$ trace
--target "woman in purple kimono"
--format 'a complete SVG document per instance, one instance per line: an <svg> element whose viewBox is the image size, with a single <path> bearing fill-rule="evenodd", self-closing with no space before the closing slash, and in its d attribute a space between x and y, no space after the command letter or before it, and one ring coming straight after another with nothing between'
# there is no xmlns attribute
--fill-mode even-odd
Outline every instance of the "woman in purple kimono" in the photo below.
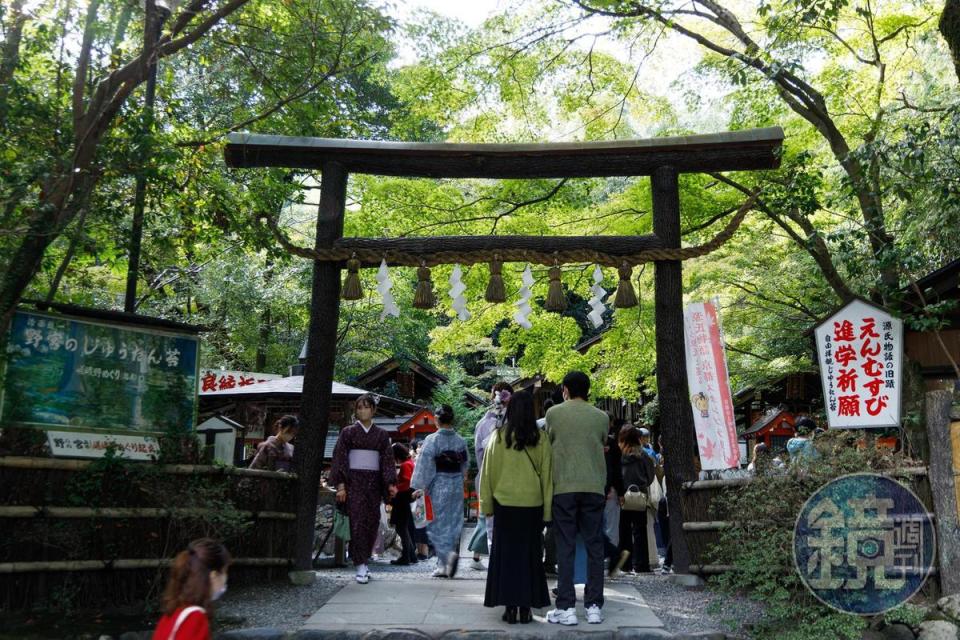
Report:
<svg viewBox="0 0 960 640"><path fill-rule="evenodd" d="M351 537L347 549L356 569L356 581L361 584L369 582L369 570L367 564L375 544L380 522L380 504L396 495L396 475L395 464L388 434L373 423L373 417L376 411L376 400L372 394L364 394L356 400L354 410L357 421L352 425L342 430L334 450L329 480L337 489L336 498L338 502L347 504Z"/></svg>

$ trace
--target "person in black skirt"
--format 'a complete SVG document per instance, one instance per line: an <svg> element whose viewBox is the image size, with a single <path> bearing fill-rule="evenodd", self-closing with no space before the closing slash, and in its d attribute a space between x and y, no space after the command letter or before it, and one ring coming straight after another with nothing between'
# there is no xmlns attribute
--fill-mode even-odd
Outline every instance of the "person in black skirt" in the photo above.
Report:
<svg viewBox="0 0 960 640"><path fill-rule="evenodd" d="M484 514L495 518L494 538L489 563L484 603L486 607L505 606L503 619L510 624L532 622L532 608L541 608L551 604L543 564L542 527L550 522L553 489L552 452L549 438L537 428L532 395L525 390L512 395L507 411L506 424L491 437L483 458L480 487L480 506Z"/></svg>
<svg viewBox="0 0 960 640"><path fill-rule="evenodd" d="M397 534L401 541L402 548L400 557L390 562L394 565L404 565L415 564L417 560L415 544L413 540L413 527L411 505L413 492L410 486L414 465L408 448L401 443L393 443L392 447L395 459L399 466L398 472L397 495L391 500L391 523L395 528Z"/></svg>

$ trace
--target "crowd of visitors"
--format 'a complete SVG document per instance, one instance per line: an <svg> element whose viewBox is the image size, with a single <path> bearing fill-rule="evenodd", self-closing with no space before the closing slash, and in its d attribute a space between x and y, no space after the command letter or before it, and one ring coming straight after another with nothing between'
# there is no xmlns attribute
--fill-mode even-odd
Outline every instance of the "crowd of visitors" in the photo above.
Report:
<svg viewBox="0 0 960 640"><path fill-rule="evenodd" d="M546 583L548 573L557 575L554 606L545 616L550 623L577 625L575 581L585 582L584 605L587 623L602 623L604 575L659 570L658 539L668 559L664 570L669 570L669 530L662 470L663 456L651 447L649 430L617 420L588 403L590 380L586 374L574 371L564 377L559 394L537 415L533 396L527 391L514 392L506 382L497 383L491 391L490 406L474 429L473 454L477 466L478 524L468 545L474 569L487 570L484 605L504 608L502 618L509 623L530 623L533 609L549 606L552 597ZM401 541L401 554L392 564L407 565L435 556L434 578L451 578L457 573L470 455L466 441L453 428L456 417L448 404L436 409L439 430L426 438L414 452L401 443L389 447L387 435L374 425L375 399L365 396L356 401L357 423L343 430L334 451L329 481L337 490L337 500L347 505L350 531L349 553L356 570L356 581L365 585L370 579L369 561L377 533L379 502L391 503L391 521ZM426 531L428 550L414 548L416 534ZM582 554L586 575L574 579L577 554ZM486 568L481 556L489 555Z"/></svg>
<svg viewBox="0 0 960 640"><path fill-rule="evenodd" d="M564 377L559 393L545 402L538 418L530 391L513 392L509 384L500 381L491 389L490 406L474 429L473 451L476 463L477 525L468 544L474 570L487 570L484 606L504 608L502 619L511 624L532 622L532 609L550 605L547 574L556 574L555 605L545 616L549 623L577 625L575 581L585 583L583 604L588 624L603 623L604 574L671 572L672 550L662 443L654 449L649 429L611 416L587 402L591 382L586 374L574 370ZM365 393L355 401L355 423L340 432L326 482L336 490L336 501L349 522L348 552L360 584L370 582L369 560L378 548L385 503L390 505L390 521L400 542L400 555L390 564L409 565L435 557L434 578L452 578L457 573L470 459L468 444L454 428L456 417L449 404L435 410L439 429L415 448L391 440L374 422L378 397ZM206 609L225 592L230 555L220 542L200 538L174 559L155 638L210 638ZM819 456L812 439L820 432L812 420L801 416L783 454L787 462L761 442L754 446L750 463L742 473L761 475L792 465L805 465ZM290 472L299 421L289 414L275 421L272 435L258 447L250 468ZM575 578L578 553L586 573Z"/></svg>

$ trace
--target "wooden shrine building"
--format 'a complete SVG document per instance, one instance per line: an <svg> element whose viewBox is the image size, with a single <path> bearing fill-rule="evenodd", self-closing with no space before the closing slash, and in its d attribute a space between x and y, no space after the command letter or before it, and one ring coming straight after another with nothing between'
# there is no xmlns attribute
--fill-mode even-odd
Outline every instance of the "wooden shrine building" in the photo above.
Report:
<svg viewBox="0 0 960 640"><path fill-rule="evenodd" d="M432 401L432 396L436 387L449 381L446 376L427 363L417 359L410 358L402 360L394 356L377 364L355 378L352 383L373 392L401 398L420 405L429 406ZM485 405L487 401L473 393L464 392L464 401L467 406L473 408Z"/></svg>

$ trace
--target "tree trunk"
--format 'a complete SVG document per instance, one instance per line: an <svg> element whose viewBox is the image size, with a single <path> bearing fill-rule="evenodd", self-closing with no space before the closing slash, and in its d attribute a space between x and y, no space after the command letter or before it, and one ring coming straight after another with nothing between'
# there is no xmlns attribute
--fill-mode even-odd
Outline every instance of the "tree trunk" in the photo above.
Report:
<svg viewBox="0 0 960 640"><path fill-rule="evenodd" d="M7 100L12 84L13 76L19 63L19 51L23 29L28 16L22 12L24 0L13 0L9 9L9 20L6 26L7 33L0 56L0 125L6 121L7 111Z"/></svg>
<svg viewBox="0 0 960 640"><path fill-rule="evenodd" d="M0 278L0 327L7 327L24 292L40 268L46 251L51 243L60 235L65 227L74 219L96 183L98 176L90 174L89 170L81 171L78 164L78 178L68 175L61 175L48 182L42 193L39 205L27 215L31 223L7 264L7 268ZM0 345L5 351L6 331L0 331Z"/></svg>
<svg viewBox="0 0 960 640"><path fill-rule="evenodd" d="M271 309L268 302L261 316L258 337L258 342L256 354L255 371L262 372L266 370L267 360L267 351L272 331L272 318ZM273 261L268 256L264 278L264 285L268 289L273 279Z"/></svg>
<svg viewBox="0 0 960 640"><path fill-rule="evenodd" d="M946 594L953 594L960 590L960 523L958 519L958 510L956 482L958 470L954 468L954 461L955 431L951 421L952 391L930 391L926 395L926 427L931 446L929 469L929 479L936 517L938 569L942 592Z"/></svg>
<svg viewBox="0 0 960 640"><path fill-rule="evenodd" d="M957 77L960 79L960 0L946 0L939 22L939 29L944 39L949 46Z"/></svg>
<svg viewBox="0 0 960 640"><path fill-rule="evenodd" d="M256 351L255 370L261 372L265 370L267 365L267 350L271 333L271 310L268 305L264 310L262 315L259 329L257 350Z"/></svg>
<svg viewBox="0 0 960 640"><path fill-rule="evenodd" d="M50 288L46 297L46 302L52 302L55 298L61 282L74 256L79 241L83 235L84 221L88 210L85 206L78 217L74 232L70 237L68 248L51 284Z"/></svg>

